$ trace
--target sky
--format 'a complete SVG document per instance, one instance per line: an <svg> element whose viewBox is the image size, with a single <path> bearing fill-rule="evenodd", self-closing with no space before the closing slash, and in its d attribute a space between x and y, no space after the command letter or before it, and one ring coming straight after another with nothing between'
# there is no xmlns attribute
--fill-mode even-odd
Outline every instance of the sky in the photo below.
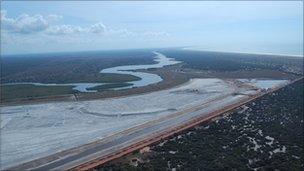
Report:
<svg viewBox="0 0 304 171"><path fill-rule="evenodd" d="M142 2L134 1L108 1L104 2L96 1L21 1L1 1L1 55L74 51L106 50L111 49L129 49L175 47L193 47L205 50L284 54L297 55L303 55L303 1L268 1L264 2L258 1L230 1L226 2L220 1L194 1L190 2L182 1L146 1Z"/></svg>

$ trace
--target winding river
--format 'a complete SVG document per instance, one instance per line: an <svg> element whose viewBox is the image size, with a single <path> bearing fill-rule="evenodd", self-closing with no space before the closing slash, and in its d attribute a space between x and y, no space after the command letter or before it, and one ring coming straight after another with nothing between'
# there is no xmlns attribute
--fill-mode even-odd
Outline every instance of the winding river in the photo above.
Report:
<svg viewBox="0 0 304 171"><path fill-rule="evenodd" d="M161 68L164 66L180 63L180 61L177 61L172 58L168 58L164 55L160 53L154 52L152 53L156 54L154 61L158 62L156 64L146 65L132 65L120 66L104 69L99 73L108 73L127 74L133 75L142 79L136 81L128 82L129 83L133 84L133 85L126 87L122 87L125 88L139 87L146 86L152 84L158 83L158 82L162 81L162 79L159 75L135 71L134 70L144 69L157 68Z"/></svg>
<svg viewBox="0 0 304 171"><path fill-rule="evenodd" d="M162 54L157 52L153 52L156 56L154 57L154 61L158 63L154 64L146 65L129 65L113 67L104 69L100 71L101 75L103 73L107 73L126 74L133 75L142 79L136 81L126 82L131 84L133 85L122 87L116 88L112 88L116 90L121 89L146 86L148 85L157 83L161 81L162 81L162 79L159 75L155 74L148 73L136 71L134 70L144 69L157 68L161 68L168 65L173 65L181 62L179 61L174 60L176 59L166 57L166 56ZM30 84L40 86L74 86L73 89L82 92L95 92L98 90L88 90L88 88L92 88L101 85L110 84L112 83L78 83L56 84L50 84L26 82L22 82L24 83L13 83L3 84L6 85L27 84Z"/></svg>

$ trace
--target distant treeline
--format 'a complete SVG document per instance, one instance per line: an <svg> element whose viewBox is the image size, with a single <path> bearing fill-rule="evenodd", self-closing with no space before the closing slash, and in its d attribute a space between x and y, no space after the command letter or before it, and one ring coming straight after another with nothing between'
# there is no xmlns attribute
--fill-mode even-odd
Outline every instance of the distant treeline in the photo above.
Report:
<svg viewBox="0 0 304 171"><path fill-rule="evenodd" d="M296 73L303 73L303 58L292 57L288 57L264 55L246 54L235 53L213 52L209 52L185 50L175 50L169 49L171 50L161 50L166 56L174 58L178 60L184 61L185 63L184 67L187 68L198 69L202 70L225 71L247 70L264 69L270 69Z"/></svg>
<svg viewBox="0 0 304 171"><path fill-rule="evenodd" d="M96 82L120 82L136 80L137 78L133 76L125 77L123 81L122 78L119 74L113 75L99 74L100 70L111 67L124 65L150 64L154 63L153 58L155 55L151 51L145 50L121 50L117 51L84 52L74 53L59 53L35 55L23 55L4 57L1 60L2 66L1 83L24 82L54 83Z"/></svg>

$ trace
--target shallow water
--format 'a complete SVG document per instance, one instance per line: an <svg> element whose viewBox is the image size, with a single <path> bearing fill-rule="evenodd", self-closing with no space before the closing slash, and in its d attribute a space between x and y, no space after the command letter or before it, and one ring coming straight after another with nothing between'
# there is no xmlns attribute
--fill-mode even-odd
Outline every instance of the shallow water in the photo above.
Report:
<svg viewBox="0 0 304 171"><path fill-rule="evenodd" d="M141 69L160 68L164 66L180 63L180 61L177 61L172 58L168 58L164 55L156 52L153 52L157 55L154 60L154 61L158 62L157 64L145 65L133 65L119 66L105 69L100 72L101 73L111 73L124 74L128 74L136 76L141 78L141 80L133 81L127 83L132 83L133 85L126 87L119 88L119 89L137 87L147 86L148 85L157 83L161 81L162 81L162 79L159 75L148 73L133 71L136 70Z"/></svg>
<svg viewBox="0 0 304 171"><path fill-rule="evenodd" d="M156 55L154 59L157 63L156 64L144 65L130 65L113 67L104 69L99 72L102 73L107 73L128 74L141 78L140 80L128 82L134 85L122 87L112 89L116 90L130 88L135 87L139 87L146 86L152 84L158 83L158 82L162 81L162 79L159 75L155 74L141 72L133 71L136 70L141 69L160 68L164 66L180 63L180 61L177 61L172 58L168 58L164 55L156 52L152 52ZM111 84L109 83L69 83L65 84L47 83L40 83L24 82L22 83L13 83L3 84L6 85L29 84L40 86L74 86L73 89L82 92L97 92L97 90L87 90L88 88L92 88L100 85Z"/></svg>

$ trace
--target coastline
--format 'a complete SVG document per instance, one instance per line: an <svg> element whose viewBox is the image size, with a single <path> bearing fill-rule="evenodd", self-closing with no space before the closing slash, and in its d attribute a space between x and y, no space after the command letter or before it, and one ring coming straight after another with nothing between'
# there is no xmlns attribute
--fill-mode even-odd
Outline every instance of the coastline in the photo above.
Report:
<svg viewBox="0 0 304 171"><path fill-rule="evenodd" d="M182 48L182 50L196 51L207 52L211 52L228 53L244 54L253 55L263 55L270 56L287 57L291 57L304 58L304 57L303 53L302 55L296 54L290 54L274 53L258 52L250 52L234 51L224 51L220 50L220 51L199 49L193 48L189 47L191 48Z"/></svg>

